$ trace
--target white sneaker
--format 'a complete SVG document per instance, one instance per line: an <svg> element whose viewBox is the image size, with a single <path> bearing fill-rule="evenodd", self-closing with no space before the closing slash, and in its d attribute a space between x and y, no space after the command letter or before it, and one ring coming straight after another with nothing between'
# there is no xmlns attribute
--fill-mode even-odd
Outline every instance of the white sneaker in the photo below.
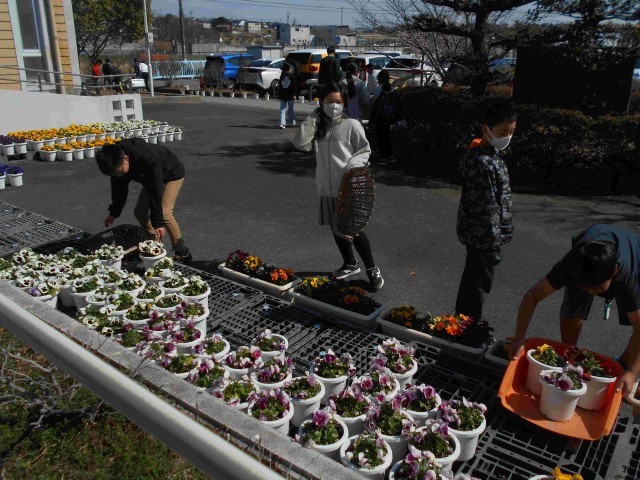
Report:
<svg viewBox="0 0 640 480"><path fill-rule="evenodd" d="M285 129L285 125L281 124L279 127L279 128L284 129Z"/></svg>

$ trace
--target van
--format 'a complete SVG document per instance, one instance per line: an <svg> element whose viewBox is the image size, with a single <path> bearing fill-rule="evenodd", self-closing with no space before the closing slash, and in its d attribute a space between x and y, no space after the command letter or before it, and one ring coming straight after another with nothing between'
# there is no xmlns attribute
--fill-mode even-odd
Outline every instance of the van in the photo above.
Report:
<svg viewBox="0 0 640 480"><path fill-rule="evenodd" d="M203 80L206 88L222 85L230 88L234 87L236 83L241 83L242 79L238 75L241 67L246 67L256 58L252 55L246 54L218 54L207 56L203 72Z"/></svg>
<svg viewBox="0 0 640 480"><path fill-rule="evenodd" d="M306 89L311 85L317 83L320 64L323 58L327 56L327 49L307 49L305 50L299 50L291 52L286 56L286 62L292 64L295 71L299 89ZM347 50L336 50L335 56L339 59L351 56L351 52Z"/></svg>

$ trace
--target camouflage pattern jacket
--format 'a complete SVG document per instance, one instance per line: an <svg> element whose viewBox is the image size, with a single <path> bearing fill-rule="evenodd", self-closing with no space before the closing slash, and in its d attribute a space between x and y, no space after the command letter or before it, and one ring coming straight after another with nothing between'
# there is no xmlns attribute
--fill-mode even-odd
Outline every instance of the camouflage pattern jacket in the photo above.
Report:
<svg viewBox="0 0 640 480"><path fill-rule="evenodd" d="M492 146L480 146L479 141L475 140L461 161L460 168L462 179L462 189L457 221L457 234L460 241L465 246L477 249L493 263L498 263L501 259L501 246L511 241L513 229L512 218L512 203L509 174L506 165L499 155L499 151Z"/></svg>

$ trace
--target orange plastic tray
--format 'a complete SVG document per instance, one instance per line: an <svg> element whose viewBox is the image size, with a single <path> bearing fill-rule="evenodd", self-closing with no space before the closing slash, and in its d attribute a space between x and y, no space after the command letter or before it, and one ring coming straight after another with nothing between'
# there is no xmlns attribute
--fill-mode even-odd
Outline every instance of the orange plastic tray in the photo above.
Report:
<svg viewBox="0 0 640 480"><path fill-rule="evenodd" d="M577 408L573 418L566 422L559 422L551 421L541 414L539 409L540 397L532 393L526 386L528 362L526 355L526 351L544 344L552 346L559 352L564 351L569 345L543 338L532 338L525 341L524 350L515 360L511 361L506 371L498 393L504 407L530 422L542 428L552 432L570 437L586 440L596 440L611 433L616 420L622 399L622 392L615 392L615 382L611 383L604 408L599 411L593 411ZM624 373L622 367L612 359L593 352L607 366L619 377Z"/></svg>

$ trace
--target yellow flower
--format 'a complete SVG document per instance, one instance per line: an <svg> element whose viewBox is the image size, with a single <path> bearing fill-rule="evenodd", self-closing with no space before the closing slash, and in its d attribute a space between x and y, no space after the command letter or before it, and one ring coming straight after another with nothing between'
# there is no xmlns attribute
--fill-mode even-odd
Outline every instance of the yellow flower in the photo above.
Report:
<svg viewBox="0 0 640 480"><path fill-rule="evenodd" d="M538 349L541 354L543 353L550 348L551 348L551 346L546 344L541 345L543 346L538 347Z"/></svg>

